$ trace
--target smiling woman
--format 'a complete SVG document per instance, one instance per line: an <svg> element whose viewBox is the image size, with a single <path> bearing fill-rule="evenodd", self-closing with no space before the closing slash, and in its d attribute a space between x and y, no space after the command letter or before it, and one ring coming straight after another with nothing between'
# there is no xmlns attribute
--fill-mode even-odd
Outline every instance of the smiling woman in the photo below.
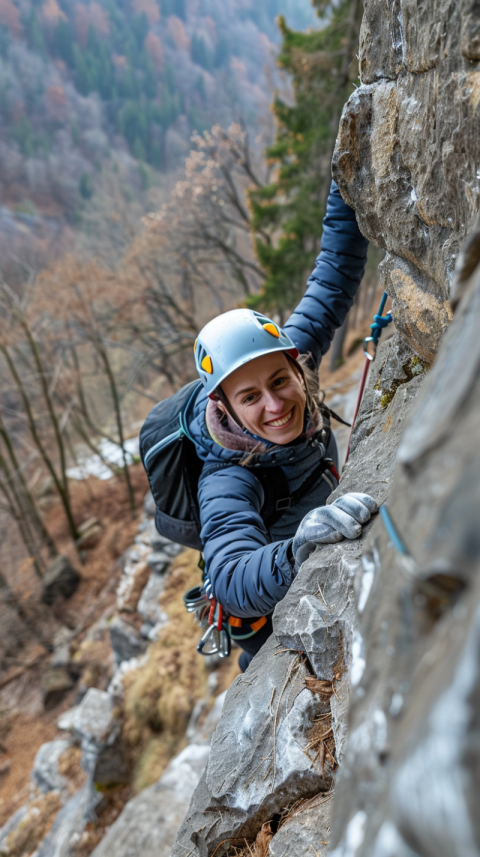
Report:
<svg viewBox="0 0 480 857"><path fill-rule="evenodd" d="M318 369L322 355L327 351L336 328L342 324L362 278L368 244L359 231L353 210L345 204L333 182L324 225L321 251L305 295L284 329L262 314L248 309L232 310L210 321L199 334L195 344L195 361L201 384L191 395L181 419L181 430L192 443L201 469L196 490L205 566L203 594L195 594L203 604L212 599L211 615L221 629L243 649L239 664L244 669L272 631L271 615L276 604L284 597L300 566L316 545L357 537L377 506L367 495L345 495L326 507L326 501L338 482L336 442L327 424L323 422L316 383L310 382L311 368ZM205 646L215 628L211 626L205 636Z"/></svg>
<svg viewBox="0 0 480 857"><path fill-rule="evenodd" d="M306 389L304 377L296 364L283 353L273 353L259 357L238 369L223 382L222 388L239 424L244 427L253 435L277 444L287 444L295 440L303 431L306 399ZM226 413L228 408L224 402L220 402L219 409Z"/></svg>

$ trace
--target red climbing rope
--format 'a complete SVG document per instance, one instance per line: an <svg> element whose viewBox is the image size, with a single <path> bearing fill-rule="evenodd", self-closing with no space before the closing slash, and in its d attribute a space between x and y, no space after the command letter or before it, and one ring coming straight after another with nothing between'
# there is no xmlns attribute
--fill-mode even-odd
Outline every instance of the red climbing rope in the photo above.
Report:
<svg viewBox="0 0 480 857"><path fill-rule="evenodd" d="M392 315L389 311L384 317L383 313L388 296L386 292L384 292L379 306L378 313L374 315L374 320L370 327L372 331L372 335L365 338L364 343L365 362L363 368L355 410L350 433L345 463L347 462L349 457L351 440L353 431L360 406L365 388L369 370L371 364L375 358L379 339L382 331L392 320ZM371 341L373 344L373 355L369 354L368 347Z"/></svg>

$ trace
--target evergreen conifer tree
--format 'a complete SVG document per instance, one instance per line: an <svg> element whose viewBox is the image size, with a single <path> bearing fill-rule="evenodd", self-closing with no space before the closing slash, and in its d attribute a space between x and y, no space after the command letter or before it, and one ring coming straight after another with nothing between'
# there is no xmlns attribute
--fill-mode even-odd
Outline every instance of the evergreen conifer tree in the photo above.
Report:
<svg viewBox="0 0 480 857"><path fill-rule="evenodd" d="M324 26L319 31L295 32L288 27L283 16L279 20L283 41L279 61L281 66L292 74L295 96L293 105L277 96L273 106L278 125L275 142L267 151L267 157L277 165L274 182L250 193L253 227L257 234L256 253L267 276L261 294L251 297L249 305L277 312L282 316L292 308L304 292L306 278L312 269L319 248L324 214L331 180L330 164L342 108L352 91L352 85L358 74L355 55L362 12L361 0L313 0Z"/></svg>

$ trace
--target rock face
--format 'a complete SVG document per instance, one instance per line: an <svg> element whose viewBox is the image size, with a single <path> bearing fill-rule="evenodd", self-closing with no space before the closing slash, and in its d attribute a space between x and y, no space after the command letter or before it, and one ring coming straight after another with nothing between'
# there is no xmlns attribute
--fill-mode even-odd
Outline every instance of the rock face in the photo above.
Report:
<svg viewBox="0 0 480 857"><path fill-rule="evenodd" d="M70 747L70 741L63 739L58 739L42 745L36 755L32 772L31 777L33 785L41 792L46 792L54 790L61 792L67 789L67 783L66 778L62 775L58 769L58 763L61 756Z"/></svg>
<svg viewBox="0 0 480 857"><path fill-rule="evenodd" d="M358 632L364 665L352 696L349 741L337 784L334 833L335 857L349 853L347 842L355 830L358 857L417 857L480 853L480 825L476 809L480 792L478 756L480 665L480 538L478 526L480 463L477 444L480 421L480 349L477 332L480 319L480 252L477 268L463 290L463 298L422 391L399 448L398 462L388 502L389 515L409 554L400 553L380 520L372 529L358 581L370 573L369 596L358 608Z"/></svg>
<svg viewBox="0 0 480 857"><path fill-rule="evenodd" d="M392 299L397 332L379 349L356 423L349 462L331 499L350 491L367 491L384 509L356 541L321 547L309 558L273 617L273 635L245 673L230 687L210 751L208 744L221 704L201 724L201 705L194 714L186 738L191 742L154 785L130 800L92 855L126 857L176 857L231 857L242 854L278 857L480 857L480 822L477 809L480 792L480 457L478 450L480 413L480 228L473 226L480 206L480 20L478 0L366 0L360 47L361 85L344 108L333 171L365 234L388 252L382 265L383 282ZM54 756L47 750L37 758L35 779L45 806L24 807L0 833L0 854L42 810L42 838L35 857L71 857L95 805L94 782L106 785L122 781L116 705L129 657L144 647L141 639L121 618L111 625L120 665L107 693L93 688L63 722L81 744L88 781L60 810L50 832L46 831L62 799ZM178 548L143 532L127 560L118 597L121 612L138 612L144 621L141 634L151 640L165 621L157 599L165 586L165 569ZM172 832L185 816L175 841Z"/></svg>
<svg viewBox="0 0 480 857"><path fill-rule="evenodd" d="M110 640L115 659L117 665L134 657L137 657L144 653L147 647L147 643L133 627L119 616L116 616L110 624Z"/></svg>
<svg viewBox="0 0 480 857"><path fill-rule="evenodd" d="M362 83L344 109L334 160L334 175L345 198L356 210L361 229L370 240L388 251L381 267L385 288L393 298L393 314L397 328L421 358L431 363L451 314L448 300L454 267L461 243L472 227L480 205L480 110L480 76L477 69L479 36L478 7L475 3L435 0L419 3L414 0L366 0L360 39L360 70Z"/></svg>

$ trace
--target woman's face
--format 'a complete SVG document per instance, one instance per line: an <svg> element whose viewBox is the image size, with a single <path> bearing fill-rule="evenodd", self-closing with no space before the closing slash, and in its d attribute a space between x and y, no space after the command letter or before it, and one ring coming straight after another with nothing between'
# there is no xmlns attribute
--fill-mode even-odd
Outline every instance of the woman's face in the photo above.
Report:
<svg viewBox="0 0 480 857"><path fill-rule="evenodd" d="M303 431L306 396L303 379L282 352L275 352L254 359L238 369L224 380L222 388L230 404L242 425L253 434L277 444L288 444L297 438ZM218 406L224 409L220 402Z"/></svg>

